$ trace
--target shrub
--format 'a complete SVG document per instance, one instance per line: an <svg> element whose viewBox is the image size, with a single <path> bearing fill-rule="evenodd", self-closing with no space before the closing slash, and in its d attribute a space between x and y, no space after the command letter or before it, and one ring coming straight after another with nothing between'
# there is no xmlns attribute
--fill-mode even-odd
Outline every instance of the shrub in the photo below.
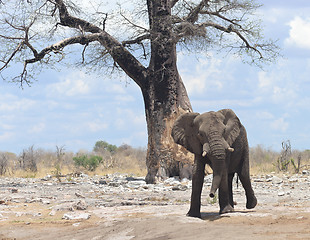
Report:
<svg viewBox="0 0 310 240"><path fill-rule="evenodd" d="M116 145L114 145L110 144L105 141L97 141L94 146L93 151L96 152L103 153L105 151L110 152L108 153L114 154L117 150L118 149Z"/></svg>
<svg viewBox="0 0 310 240"><path fill-rule="evenodd" d="M102 157L98 156L94 156L80 155L82 156L73 157L73 160L76 166L81 166L90 171L95 171L97 167L98 167L101 162L102 164Z"/></svg>

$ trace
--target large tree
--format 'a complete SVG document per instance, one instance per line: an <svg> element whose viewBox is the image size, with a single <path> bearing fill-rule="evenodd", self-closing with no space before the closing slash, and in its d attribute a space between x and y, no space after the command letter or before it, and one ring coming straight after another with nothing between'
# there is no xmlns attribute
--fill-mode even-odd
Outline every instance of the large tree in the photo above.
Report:
<svg viewBox="0 0 310 240"><path fill-rule="evenodd" d="M141 89L144 100L148 134L148 148L146 161L148 172L146 179L148 183L154 182L156 173L163 176L178 175L186 157L185 151L179 151L178 147L174 144L170 135L173 122L182 112L193 111L185 88L177 68L177 51L192 51L201 52L218 47L239 55L244 59L257 64L272 60L277 54L277 48L273 42L262 38L260 22L256 19L255 12L261 5L252 0L138 0L121 2L111 7L111 1L106 5L106 1L68 0L2 0L0 4L0 41L1 45L0 60L0 69L2 78L11 77L22 85L31 82L36 71L63 61L68 61L67 54L80 51L80 63L96 69L110 68L117 69L127 74ZM17 63L22 63L18 76L5 75L5 71L12 67L16 69ZM76 54L69 61L76 58Z"/></svg>

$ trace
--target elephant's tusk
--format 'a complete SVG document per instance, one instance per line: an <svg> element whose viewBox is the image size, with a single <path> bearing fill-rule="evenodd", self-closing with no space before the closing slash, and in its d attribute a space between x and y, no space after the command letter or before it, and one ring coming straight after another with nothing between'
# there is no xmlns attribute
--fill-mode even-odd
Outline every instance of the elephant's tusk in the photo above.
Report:
<svg viewBox="0 0 310 240"><path fill-rule="evenodd" d="M227 150L231 152L234 152L234 148L228 147Z"/></svg>
<svg viewBox="0 0 310 240"><path fill-rule="evenodd" d="M205 157L207 155L207 151L203 151L202 156L203 157Z"/></svg>

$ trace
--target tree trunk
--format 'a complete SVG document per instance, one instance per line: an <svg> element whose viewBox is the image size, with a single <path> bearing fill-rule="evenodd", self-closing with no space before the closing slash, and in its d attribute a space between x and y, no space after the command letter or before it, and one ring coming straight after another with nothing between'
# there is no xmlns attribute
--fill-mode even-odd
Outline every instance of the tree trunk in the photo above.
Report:
<svg viewBox="0 0 310 240"><path fill-rule="evenodd" d="M148 68L148 75L144 85L141 87L144 99L148 134L148 146L146 163L148 171L146 179L147 183L154 183L156 174L160 177L164 178L166 177L180 175L180 168L189 163L191 157L187 156L186 150L180 157L179 147L174 142L171 136L171 129L175 120L181 113L192 110L183 82L177 70L176 59L176 46L172 32L170 0L164 0L158 1L148 0L148 8L150 19L149 18L151 33L151 57L150 64Z"/></svg>
<svg viewBox="0 0 310 240"><path fill-rule="evenodd" d="M192 111L191 107L182 82L180 78L176 79L171 79L169 82L165 81L160 82L154 78L150 85L154 85L159 83L166 86L156 87L151 86L147 90L143 91L145 106L146 117L148 133L148 146L146 162L148 173L146 179L147 183L154 183L156 174L159 178L164 178L172 176L182 176L182 169L185 168L184 170L191 168L192 162L192 156L185 150L182 151L181 147L175 144L171 136L171 131L173 123L179 115L187 111ZM175 82L176 92L170 92L171 81ZM170 93L162 93L166 91ZM186 177L191 177L191 173L190 176L183 176Z"/></svg>

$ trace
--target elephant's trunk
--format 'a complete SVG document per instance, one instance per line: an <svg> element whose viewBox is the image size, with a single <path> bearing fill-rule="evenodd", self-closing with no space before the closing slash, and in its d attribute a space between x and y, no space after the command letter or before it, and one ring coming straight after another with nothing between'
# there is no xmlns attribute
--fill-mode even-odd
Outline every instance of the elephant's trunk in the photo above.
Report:
<svg viewBox="0 0 310 240"><path fill-rule="evenodd" d="M209 196L212 198L214 197L217 190L220 186L222 179L223 174L225 166L225 160L223 159L224 160L215 159L212 163L213 174L213 178L210 192Z"/></svg>
<svg viewBox="0 0 310 240"><path fill-rule="evenodd" d="M215 194L215 193L219 187L221 182L221 177L222 179L221 175L213 175L212 185L211 188L209 196L212 198L214 198Z"/></svg>
<svg viewBox="0 0 310 240"><path fill-rule="evenodd" d="M225 165L225 160L226 156L225 147L222 141L221 140L221 136L217 135L219 134L213 133L215 134L211 134L209 142L210 144L210 153L209 155L211 160L213 172L213 177L211 189L209 196L213 198L215 195L215 193L220 186L222 178L223 171L226 166Z"/></svg>

